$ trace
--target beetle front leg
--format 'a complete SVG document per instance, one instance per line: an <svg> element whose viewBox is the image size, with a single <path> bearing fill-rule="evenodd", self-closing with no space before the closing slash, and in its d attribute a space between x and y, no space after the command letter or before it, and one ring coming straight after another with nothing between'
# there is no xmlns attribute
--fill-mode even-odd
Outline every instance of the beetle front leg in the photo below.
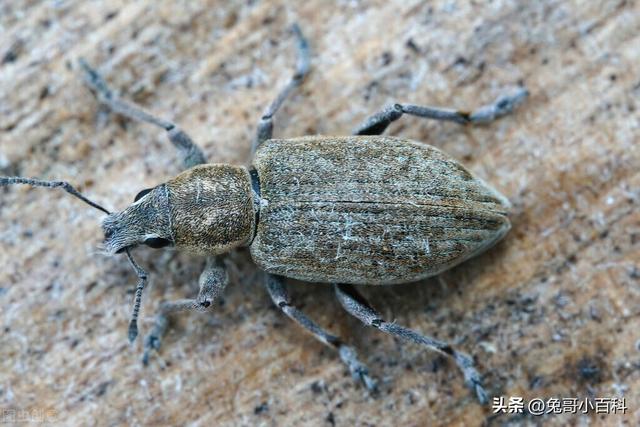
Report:
<svg viewBox="0 0 640 427"><path fill-rule="evenodd" d="M459 352L446 343L418 333L412 330L396 324L387 322L372 308L366 300L353 286L344 284L335 284L335 291L338 299L344 308L351 314L367 325L374 327L382 331L398 337L402 339L424 345L438 352L453 358L464 374L465 382L470 389L474 391L481 404L486 404L488 400L487 394L482 385L480 376L474 366L473 360L468 356Z"/></svg>
<svg viewBox="0 0 640 427"><path fill-rule="evenodd" d="M220 258L215 257L207 258L207 264L199 279L199 285L200 289L198 295L195 299L185 299L173 301L162 302L156 314L154 326L148 336L146 337L144 345L143 364L148 364L151 351L160 349L162 338L168 326L168 315L178 311L189 311L206 312L211 311L213 304L223 292L228 282L228 276Z"/></svg>
<svg viewBox="0 0 640 427"><path fill-rule="evenodd" d="M360 126L354 132L355 135L380 135L393 122L397 120L405 114L442 121L450 121L462 124L474 124L487 123L510 113L527 98L528 94L527 88L520 87L512 93L500 97L494 103L483 106L472 112L436 107L422 106L410 104L400 104L398 103L390 105L378 113L370 117Z"/></svg>
<svg viewBox="0 0 640 427"><path fill-rule="evenodd" d="M165 130L170 141L178 150L182 156L184 167L187 169L193 166L206 163L206 159L201 149L188 135L175 124L170 121L160 118L146 111L141 107L133 103L123 101L109 88L102 76L85 61L81 59L80 64L85 74L85 79L87 84L95 93L99 101L113 111L131 119L146 122L158 126Z"/></svg>
<svg viewBox="0 0 640 427"><path fill-rule="evenodd" d="M363 382L367 389L374 393L377 389L377 384L375 380L369 376L367 367L358 360L356 351L351 347L347 346L337 337L328 333L299 310L290 304L289 298L284 287L282 277L268 274L266 282L267 289L275 305L289 317L315 336L318 340L331 347L335 348L338 352L342 361L346 364L353 378Z"/></svg>

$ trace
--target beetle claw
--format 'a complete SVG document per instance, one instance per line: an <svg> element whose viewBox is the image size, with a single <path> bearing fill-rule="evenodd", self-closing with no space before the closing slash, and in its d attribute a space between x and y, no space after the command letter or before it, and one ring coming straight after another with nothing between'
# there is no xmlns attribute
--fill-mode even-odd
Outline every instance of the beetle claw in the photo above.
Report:
<svg viewBox="0 0 640 427"><path fill-rule="evenodd" d="M378 386L378 382L368 374L368 370L365 368L364 370L358 373L359 375L359 379L365 386L369 392L373 395L377 395L379 391Z"/></svg>
<svg viewBox="0 0 640 427"><path fill-rule="evenodd" d="M481 383L476 383L473 388L474 388L477 397L480 404L485 406L488 402L488 396L485 389L484 388Z"/></svg>
<svg viewBox="0 0 640 427"><path fill-rule="evenodd" d="M478 400L481 405L484 405L488 403L488 395L482 384L480 376L478 372L472 367L468 366L468 367L463 368L465 378L465 382L469 389L470 389L475 393Z"/></svg>
<svg viewBox="0 0 640 427"><path fill-rule="evenodd" d="M377 381L369 375L369 371L367 367L357 359L357 353L353 348L343 345L339 349L340 356L343 361L348 367L353 379L357 381L362 382L367 389L371 394L375 394L378 392Z"/></svg>

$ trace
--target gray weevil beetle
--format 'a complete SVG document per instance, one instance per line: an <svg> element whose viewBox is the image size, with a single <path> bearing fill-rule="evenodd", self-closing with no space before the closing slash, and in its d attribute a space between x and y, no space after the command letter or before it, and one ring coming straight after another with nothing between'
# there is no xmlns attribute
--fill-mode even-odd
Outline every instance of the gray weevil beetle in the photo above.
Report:
<svg viewBox="0 0 640 427"><path fill-rule="evenodd" d="M104 246L109 253L125 253L139 278L129 332L131 342L138 336L137 319L147 274L130 255L130 249L141 244L154 248L170 247L209 256L199 282L200 289L197 298L161 303L154 326L145 340L143 362L148 363L150 351L158 350L171 313L180 310L209 311L226 286L227 276L219 256L233 249L248 246L254 262L266 272L266 288L277 307L321 341L335 348L355 379L361 380L370 391L377 387L353 349L323 329L292 305L283 285L284 276L310 282L332 283L338 300L346 310L367 325L409 341L416 342L452 358L464 374L465 382L484 404L488 399L472 359L447 344L383 319L356 290L353 285L389 285L416 281L438 274L482 252L502 238L510 229L508 200L453 159L430 145L381 135L388 125L405 114L463 124L489 122L512 111L529 93L523 88L471 113L405 104L394 104L373 115L349 137L310 136L284 140L272 139L273 117L292 90L301 84L309 69L309 47L298 27L294 25L299 57L294 76L266 110L258 124L251 167L207 163L202 151L181 128L117 97L94 69L81 60L87 83L102 104L125 117L154 124L166 130L170 141L182 153L186 170L174 178L151 189L141 191L130 206L120 212L111 213L82 195L66 182L0 176L0 185L19 184L62 188L109 215L103 220Z"/></svg>

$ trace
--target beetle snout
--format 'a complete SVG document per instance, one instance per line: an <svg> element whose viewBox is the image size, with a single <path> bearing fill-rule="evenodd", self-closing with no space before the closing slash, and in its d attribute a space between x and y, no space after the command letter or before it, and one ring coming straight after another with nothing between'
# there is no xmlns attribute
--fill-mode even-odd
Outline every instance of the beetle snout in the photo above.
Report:
<svg viewBox="0 0 640 427"><path fill-rule="evenodd" d="M127 247L135 245L136 243L127 237L127 231L126 222L122 220L122 213L113 213L104 219L102 226L104 235L104 239L103 243L104 247L108 253L115 254L122 253Z"/></svg>
<svg viewBox="0 0 640 427"><path fill-rule="evenodd" d="M161 248L174 245L174 240L170 224L167 197L163 184L148 191L144 191L142 196L137 197L136 201L125 209L119 212L112 213L103 220L102 226L104 234L104 247L108 253L113 254L120 253L128 248L142 244L152 248Z"/></svg>
<svg viewBox="0 0 640 427"><path fill-rule="evenodd" d="M104 228L104 245L110 253L118 254L123 252L126 247L121 245L117 243L112 240L116 231L112 228Z"/></svg>

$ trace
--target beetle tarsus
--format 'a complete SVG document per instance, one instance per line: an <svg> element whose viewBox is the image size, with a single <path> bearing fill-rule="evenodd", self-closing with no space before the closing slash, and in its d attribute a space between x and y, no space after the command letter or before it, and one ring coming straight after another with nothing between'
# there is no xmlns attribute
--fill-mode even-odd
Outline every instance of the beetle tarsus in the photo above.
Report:
<svg viewBox="0 0 640 427"><path fill-rule="evenodd" d="M462 371L465 379L465 383L469 389L475 393L480 404L486 404L488 401L488 396L482 384L481 377L477 370L475 369L473 360L468 356L454 350L452 356Z"/></svg>
<svg viewBox="0 0 640 427"><path fill-rule="evenodd" d="M386 322L370 305L366 300L353 286L345 284L339 284L334 287L338 300L347 311L367 325L374 327L382 331L398 337L402 339L424 345L429 348L438 352L452 357L462 371L465 379L465 384L474 391L481 404L486 403L487 395L481 383L480 375L476 370L472 359L468 356L453 349L449 344L421 334L417 332L394 323Z"/></svg>
<svg viewBox="0 0 640 427"><path fill-rule="evenodd" d="M477 124L487 123L511 113L529 96L529 91L523 87L518 87L517 90L512 93L507 94L500 97L493 103L479 108L475 111L469 114L469 122Z"/></svg>
<svg viewBox="0 0 640 427"><path fill-rule="evenodd" d="M161 343L161 336L151 333L146 337L145 342L143 355L142 362L144 366L148 366L151 352L154 351L158 351L160 347Z"/></svg>
<svg viewBox="0 0 640 427"><path fill-rule="evenodd" d="M477 383L478 384L474 384L474 389L476 393L477 398L480 404L485 405L488 403L488 396L484 388L481 384Z"/></svg>
<svg viewBox="0 0 640 427"><path fill-rule="evenodd" d="M358 360L356 351L352 348L343 344L339 349L339 353L342 360L348 367L353 379L357 381L362 382L367 389L372 394L377 394L378 390L378 384L376 380L369 375L368 368Z"/></svg>

